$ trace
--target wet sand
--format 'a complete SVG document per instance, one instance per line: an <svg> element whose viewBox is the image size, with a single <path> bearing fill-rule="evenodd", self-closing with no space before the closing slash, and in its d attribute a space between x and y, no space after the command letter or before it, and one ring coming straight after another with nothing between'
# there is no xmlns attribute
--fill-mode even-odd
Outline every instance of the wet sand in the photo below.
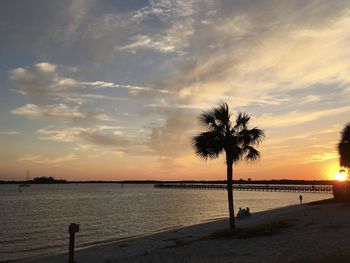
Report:
<svg viewBox="0 0 350 263"><path fill-rule="evenodd" d="M228 220L219 220L183 228L163 232L152 235L95 246L76 251L75 258L77 263L83 263L142 262L350 262L350 252L349 248L350 240L350 204L343 204L327 201L308 204L296 205L253 214L249 219L237 220L237 231L228 231ZM41 258L37 258L20 262L54 263L68 262L66 254Z"/></svg>

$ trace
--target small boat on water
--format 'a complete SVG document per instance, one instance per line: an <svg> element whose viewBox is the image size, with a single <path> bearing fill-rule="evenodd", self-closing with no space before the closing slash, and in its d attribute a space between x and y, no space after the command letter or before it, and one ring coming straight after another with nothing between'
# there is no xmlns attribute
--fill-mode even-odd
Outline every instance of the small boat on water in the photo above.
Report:
<svg viewBox="0 0 350 263"><path fill-rule="evenodd" d="M27 171L26 178L25 182L20 184L19 186L22 187L27 187L31 186L30 183L30 174L28 169Z"/></svg>

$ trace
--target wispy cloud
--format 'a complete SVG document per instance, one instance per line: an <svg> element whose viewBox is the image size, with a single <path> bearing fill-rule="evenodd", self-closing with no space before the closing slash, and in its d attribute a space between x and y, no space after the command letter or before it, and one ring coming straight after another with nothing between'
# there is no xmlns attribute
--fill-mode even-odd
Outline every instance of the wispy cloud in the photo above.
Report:
<svg viewBox="0 0 350 263"><path fill-rule="evenodd" d="M304 159L304 163L322 162L330 160L338 159L339 158L337 153L333 152L324 152L316 154L310 156L306 156Z"/></svg>
<svg viewBox="0 0 350 263"><path fill-rule="evenodd" d="M176 48L175 44L170 41L170 40L166 42L165 41L157 40L153 40L148 36L142 35L138 35L131 38L131 43L128 44L124 46L118 47L118 50L122 51L125 50L130 50L131 52L135 52L135 49L142 48L148 48L158 50L162 52L173 52Z"/></svg>
<svg viewBox="0 0 350 263"><path fill-rule="evenodd" d="M137 86L126 84L118 84L110 82L98 81L94 81L96 82L82 82L78 83L82 86L82 88L102 89L111 89L109 88L123 89L127 90L131 94L136 94L142 92L147 92L149 91L163 93L171 93L173 92L167 90L161 89L154 89L149 87Z"/></svg>
<svg viewBox="0 0 350 263"><path fill-rule="evenodd" d="M40 129L37 132L39 139L44 140L60 142L64 142L75 150L91 157L90 155L95 155L95 157L104 156L108 156L108 155L121 157L128 156L136 156L149 155L153 153L147 146L144 138L140 137L140 133L138 136L124 133L125 127L104 125L99 125L91 128L75 127L68 128L48 127Z"/></svg>
<svg viewBox="0 0 350 263"><path fill-rule="evenodd" d="M148 135L147 146L159 157L161 161L167 161L184 155L191 151L191 136L193 136L197 124L195 120L196 120L195 113L190 111L184 110L168 110L163 113L164 120L162 124L157 124L147 127L145 127L145 131Z"/></svg>
<svg viewBox="0 0 350 263"><path fill-rule="evenodd" d="M52 96L45 99L52 99L60 96L63 92L65 96L71 96L76 97L80 94L87 96L97 96L100 94L90 94L83 91L82 89L88 87L95 89L112 88L140 89L141 87L126 85L121 85L113 83L101 81L88 82L86 81L80 81L71 77L67 77L60 72L59 68L70 68L68 67L58 66L51 63L44 62L35 64L33 67L27 68L18 68L14 69L9 72L9 77L16 90L23 95L34 96L43 100L48 96Z"/></svg>
<svg viewBox="0 0 350 263"><path fill-rule="evenodd" d="M36 155L28 154L21 157L17 160L20 162L31 162L41 164L60 164L64 162L72 161L76 159L76 156L72 154L69 154L69 155L52 158L48 158L40 155Z"/></svg>
<svg viewBox="0 0 350 263"><path fill-rule="evenodd" d="M89 100L99 99L114 100L126 100L126 95L114 96L97 93L90 93L93 91L103 92L110 89L125 91L131 95L148 92L171 93L170 91L163 89L156 89L148 87L125 84L121 84L110 82L100 81L81 81L76 78L65 76L61 71L67 70L71 72L71 67L59 66L51 63L43 62L35 64L33 67L25 68L17 68L9 71L9 77L14 88L11 90L27 96L32 99L37 103L42 104L46 104L59 99L65 99L74 103L81 104Z"/></svg>
<svg viewBox="0 0 350 263"><path fill-rule="evenodd" d="M308 122L318 120L325 117L342 114L350 111L350 106L346 106L344 107L334 108L325 110L315 111L310 112L302 111L295 111L281 115L273 114L264 114L257 118L255 122L258 126L269 127L285 127L289 126L298 125Z"/></svg>
<svg viewBox="0 0 350 263"><path fill-rule="evenodd" d="M121 150L137 145L137 140L132 136L128 135L124 135L121 127L111 126L105 126L97 126L90 128L75 127L69 128L57 128L51 127L43 128L38 130L39 138L43 140L50 140L62 142L73 142L79 144L91 145L95 145L116 148Z"/></svg>
<svg viewBox="0 0 350 263"><path fill-rule="evenodd" d="M79 121L105 120L108 120L109 118L102 109L96 109L95 111L83 113L84 112L80 112L77 106L73 108L63 104L40 106L33 104L29 104L18 108L11 111L12 114L24 116L30 118L34 118L46 117L60 119L64 120Z"/></svg>
<svg viewBox="0 0 350 263"><path fill-rule="evenodd" d="M321 22L319 14L314 13L311 9L305 8L304 12L314 16L315 27L308 24L303 27L302 22L292 25L289 17L278 15L280 23L273 23L268 16L260 17L255 13L247 14L242 17L236 16L237 39L223 30L231 27L233 16L219 19L218 15L208 18L206 23L197 26L195 32L191 37L190 46L194 48L189 57L178 58L173 65L176 69L166 78L166 82L161 82L159 85L171 90L176 90L178 95L176 99L179 103L186 103L192 105L200 104L204 101L213 101L221 97L230 97L235 98L246 97L246 101L234 103L239 106L245 106L275 90L282 92L295 91L318 83L334 85L341 83L349 85L349 78L347 73L349 69L346 57L350 55L347 43L347 38L350 34L347 24L350 16L349 11L339 11L338 16ZM319 98L309 96L305 102L319 100ZM273 103L278 99L271 95L269 101ZM278 5L276 10L283 7ZM217 47L215 43L221 43ZM327 16L332 14L323 14Z"/></svg>
<svg viewBox="0 0 350 263"><path fill-rule="evenodd" d="M0 131L0 135L17 135L21 133L22 132L16 131Z"/></svg>

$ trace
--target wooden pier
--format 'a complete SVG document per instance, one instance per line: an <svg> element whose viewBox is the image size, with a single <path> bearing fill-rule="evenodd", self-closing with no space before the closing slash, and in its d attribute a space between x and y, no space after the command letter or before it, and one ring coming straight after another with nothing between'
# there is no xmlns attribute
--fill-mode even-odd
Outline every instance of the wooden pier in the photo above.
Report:
<svg viewBox="0 0 350 263"><path fill-rule="evenodd" d="M243 184L233 185L233 190L238 191L255 191L278 192L291 192L310 193L314 193L333 194L333 185L265 185ZM156 184L153 186L157 188L174 189L187 189L208 190L226 190L227 186L223 184L170 184L172 183L164 184Z"/></svg>

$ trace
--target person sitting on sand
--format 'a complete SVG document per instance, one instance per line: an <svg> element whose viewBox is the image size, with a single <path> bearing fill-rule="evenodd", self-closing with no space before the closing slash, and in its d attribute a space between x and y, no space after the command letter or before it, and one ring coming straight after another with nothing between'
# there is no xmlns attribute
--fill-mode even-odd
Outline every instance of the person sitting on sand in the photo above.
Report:
<svg viewBox="0 0 350 263"><path fill-rule="evenodd" d="M249 218L251 214L250 211L249 207L248 207L244 209L243 210L240 206L238 213L237 214L237 219L240 219Z"/></svg>
<svg viewBox="0 0 350 263"><path fill-rule="evenodd" d="M247 207L245 211L246 211L246 216L249 218L251 214L250 211L249 207Z"/></svg>
<svg viewBox="0 0 350 263"><path fill-rule="evenodd" d="M241 207L240 206L238 213L237 212L237 216L238 220L240 217L241 219L243 215L243 211Z"/></svg>

